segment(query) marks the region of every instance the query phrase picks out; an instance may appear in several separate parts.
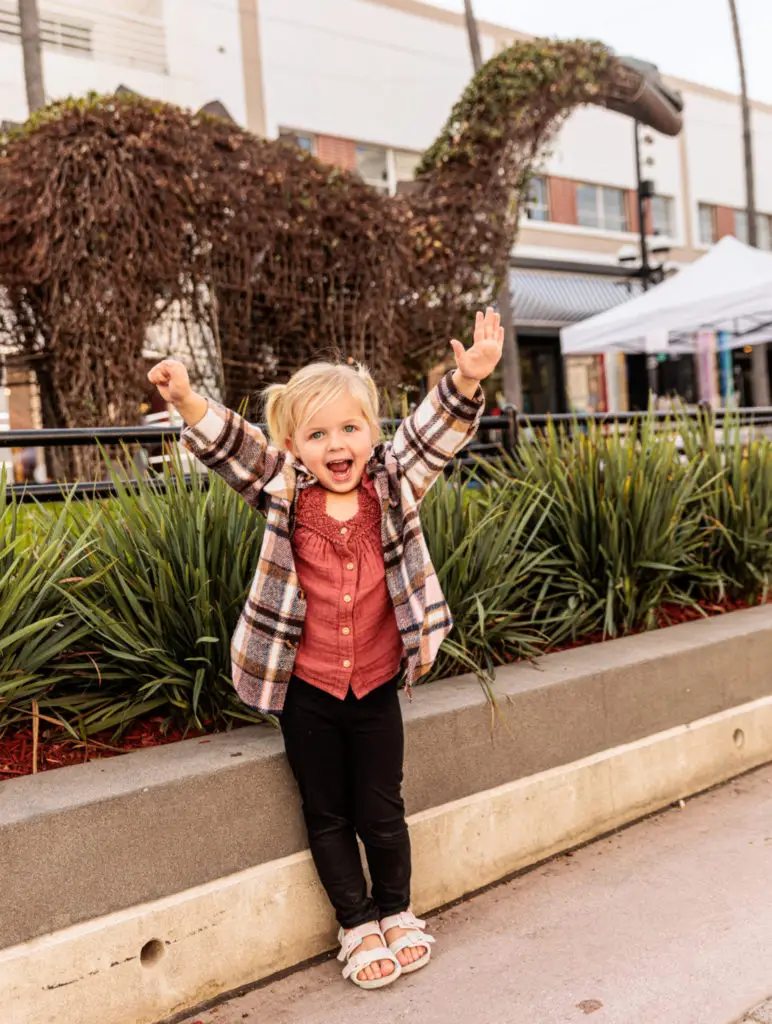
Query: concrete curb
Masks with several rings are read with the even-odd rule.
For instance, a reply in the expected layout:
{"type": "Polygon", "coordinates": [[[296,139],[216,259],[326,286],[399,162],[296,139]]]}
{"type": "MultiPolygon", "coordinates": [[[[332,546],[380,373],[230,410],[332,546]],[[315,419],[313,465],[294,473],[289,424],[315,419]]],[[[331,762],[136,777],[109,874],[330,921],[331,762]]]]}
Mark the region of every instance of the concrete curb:
{"type": "MultiPolygon", "coordinates": [[[[335,927],[308,853],[303,852],[23,943],[0,952],[0,990],[3,994],[3,1024],[52,1024],[67,1020],[85,1024],[151,1024],[282,970],[332,947],[335,927]]],[[[628,744],[412,815],[410,824],[414,855],[414,903],[419,913],[450,901],[517,870],[768,761],[772,755],[772,696],[628,744]]]]}
{"type": "MultiPolygon", "coordinates": [[[[0,845],[4,887],[15,899],[0,903],[0,949],[133,907],[152,902],[304,851],[305,843],[296,795],[278,734],[266,728],[249,728],[203,741],[195,740],[0,784],[0,845]]],[[[414,815],[745,704],[772,693],[772,606],[764,607],[546,657],[537,666],[517,665],[500,670],[496,684],[500,715],[495,719],[476,680],[465,676],[421,687],[405,711],[407,738],[405,794],[409,814],[414,815]]]]}

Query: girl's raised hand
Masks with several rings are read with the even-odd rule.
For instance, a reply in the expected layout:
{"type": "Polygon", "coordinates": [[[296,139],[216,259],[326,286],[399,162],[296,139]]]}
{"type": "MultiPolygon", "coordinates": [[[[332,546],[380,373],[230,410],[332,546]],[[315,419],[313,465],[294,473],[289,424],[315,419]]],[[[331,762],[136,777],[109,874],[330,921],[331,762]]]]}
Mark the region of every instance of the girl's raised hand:
{"type": "Polygon", "coordinates": [[[454,339],[450,343],[453,349],[459,373],[466,379],[480,381],[487,377],[500,361],[504,337],[504,331],[500,324],[500,317],[490,306],[485,313],[477,312],[476,316],[473,345],[467,351],[461,342],[454,339]]]}
{"type": "Polygon", "coordinates": [[[192,394],[192,390],[187,370],[184,364],[178,360],[172,359],[165,359],[157,364],[148,372],[148,380],[157,387],[164,400],[175,405],[184,401],[192,394]]]}

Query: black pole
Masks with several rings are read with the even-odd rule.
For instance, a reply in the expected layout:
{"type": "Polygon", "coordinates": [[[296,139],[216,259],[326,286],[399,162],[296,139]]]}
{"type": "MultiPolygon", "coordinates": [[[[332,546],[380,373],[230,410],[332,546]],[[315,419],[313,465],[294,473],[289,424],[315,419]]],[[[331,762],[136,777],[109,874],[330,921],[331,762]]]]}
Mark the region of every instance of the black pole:
{"type": "Polygon", "coordinates": [[[650,274],[650,270],[646,240],[646,209],[642,186],[642,177],[640,143],[639,131],[640,123],[637,119],[634,123],[634,133],[637,191],[637,198],[641,255],[641,278],[644,291],[648,290],[650,274]]]}
{"type": "MultiPolygon", "coordinates": [[[[642,176],[640,140],[639,132],[640,128],[640,121],[634,120],[634,138],[637,191],[637,206],[638,212],[641,258],[641,270],[640,277],[644,291],[648,291],[651,275],[651,268],[649,263],[646,236],[646,199],[644,195],[642,176]]],[[[649,392],[656,394],[658,387],[658,376],[656,360],[654,356],[647,354],[646,359],[649,392]]]]}

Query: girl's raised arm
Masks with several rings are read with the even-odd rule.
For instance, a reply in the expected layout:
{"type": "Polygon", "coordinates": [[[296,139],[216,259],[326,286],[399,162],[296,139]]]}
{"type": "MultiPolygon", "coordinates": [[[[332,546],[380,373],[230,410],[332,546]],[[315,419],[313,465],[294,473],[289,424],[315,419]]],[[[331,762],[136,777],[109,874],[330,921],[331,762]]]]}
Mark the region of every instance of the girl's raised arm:
{"type": "Polygon", "coordinates": [[[484,398],[480,382],[491,373],[501,358],[503,335],[498,314],[489,308],[485,315],[477,313],[473,346],[467,350],[456,340],[451,341],[458,368],[446,374],[416,410],[398,428],[391,447],[401,472],[406,476],[416,499],[421,500],[450,460],[474,435],[484,408],[484,398]]]}
{"type": "Polygon", "coordinates": [[[231,410],[201,396],[192,390],[185,365],[176,360],[168,359],[154,366],[148,374],[150,382],[156,384],[163,398],[173,404],[186,423],[180,442],[208,468],[217,473],[253,507],[259,507],[263,489],[268,482],[280,473],[288,455],[269,445],[262,431],[231,410]]]}

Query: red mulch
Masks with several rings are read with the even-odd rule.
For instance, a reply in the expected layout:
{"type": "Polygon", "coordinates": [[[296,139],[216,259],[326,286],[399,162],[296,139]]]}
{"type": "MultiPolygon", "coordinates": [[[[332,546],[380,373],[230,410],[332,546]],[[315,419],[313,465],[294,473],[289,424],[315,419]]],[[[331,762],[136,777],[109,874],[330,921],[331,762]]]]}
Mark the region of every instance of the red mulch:
{"type": "MultiPolygon", "coordinates": [[[[38,746],[37,768],[39,772],[107,757],[111,757],[131,751],[176,742],[183,738],[199,737],[206,735],[203,731],[189,731],[185,737],[180,729],[169,729],[165,734],[162,730],[163,718],[153,717],[133,724],[118,741],[112,742],[112,730],[95,734],[85,743],[75,741],[69,738],[46,739],[41,735],[38,746]]],[[[0,780],[31,774],[33,770],[33,734],[31,726],[23,726],[0,735],[0,780]]],[[[200,739],[201,743],[208,743],[210,739],[200,739]]]]}
{"type": "MultiPolygon", "coordinates": [[[[667,604],[662,606],[657,613],[657,627],[661,628],[700,620],[704,618],[746,609],[753,606],[741,599],[735,600],[728,599],[721,603],[704,600],[697,602],[698,607],[685,607],[675,604],[667,604]]],[[[604,642],[608,639],[601,633],[595,633],[549,648],[546,653],[552,653],[569,650],[597,643],[604,642]]],[[[636,632],[645,632],[642,628],[636,632]]]]}
{"type": "MultiPolygon", "coordinates": [[[[183,738],[183,732],[177,728],[162,732],[163,718],[153,717],[133,724],[119,740],[111,742],[111,731],[89,737],[87,744],[69,739],[47,739],[41,736],[38,746],[37,767],[38,772],[117,755],[131,751],[176,742],[183,738]]],[[[31,726],[26,726],[0,734],[0,781],[33,773],[33,739],[31,726]]],[[[676,606],[663,606],[658,615],[658,626],[663,627],[697,620],[703,617],[696,608],[684,608],[676,606]]],[[[704,601],[700,605],[705,615],[711,616],[748,608],[745,601],[727,601],[721,604],[704,601]]],[[[597,634],[555,647],[550,651],[562,651],[604,641],[603,635],[597,634]]],[[[186,738],[199,737],[200,743],[208,743],[207,731],[189,731],[186,738]]]]}

